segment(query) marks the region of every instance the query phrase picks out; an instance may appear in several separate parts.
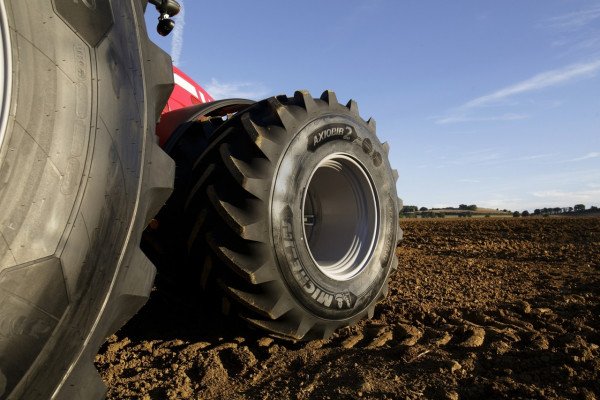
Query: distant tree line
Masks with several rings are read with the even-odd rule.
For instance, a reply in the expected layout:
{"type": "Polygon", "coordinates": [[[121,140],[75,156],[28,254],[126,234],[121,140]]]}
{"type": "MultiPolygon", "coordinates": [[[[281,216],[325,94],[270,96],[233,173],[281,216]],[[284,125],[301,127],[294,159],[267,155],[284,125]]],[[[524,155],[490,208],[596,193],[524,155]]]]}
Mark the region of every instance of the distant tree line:
{"type": "Polygon", "coordinates": [[[413,205],[407,205],[403,207],[400,213],[400,217],[409,218],[413,218],[418,216],[422,218],[444,218],[448,214],[443,211],[455,211],[462,210],[465,212],[458,213],[454,212],[451,214],[460,217],[472,217],[474,211],[477,211],[477,205],[474,204],[470,205],[462,204],[457,207],[449,207],[428,209],[427,207],[420,207],[413,205]]]}
{"type": "Polygon", "coordinates": [[[584,204],[577,204],[572,207],[561,207],[547,208],[535,209],[532,214],[529,213],[529,211],[525,210],[521,213],[517,211],[513,212],[513,217],[527,217],[531,215],[537,216],[545,216],[567,214],[579,214],[592,213],[600,211],[597,206],[591,206],[588,210],[584,204]]]}
{"type": "Polygon", "coordinates": [[[431,211],[426,207],[422,207],[420,208],[416,206],[404,206],[400,212],[400,218],[413,218],[418,215],[422,218],[443,218],[445,217],[444,213],[438,213],[431,211]]]}
{"type": "MultiPolygon", "coordinates": [[[[423,207],[419,207],[415,205],[410,205],[404,206],[400,212],[400,217],[403,218],[419,217],[424,218],[443,218],[447,216],[472,217],[478,209],[477,205],[461,204],[457,207],[431,208],[423,207]]],[[[556,215],[566,215],[570,214],[575,215],[590,213],[598,213],[600,210],[598,206],[592,206],[588,208],[583,204],[576,204],[571,207],[564,207],[544,208],[536,209],[530,213],[527,209],[521,212],[517,211],[512,212],[512,215],[514,217],[545,216],[556,215]]],[[[507,213],[511,213],[508,209],[503,209],[502,212],[507,213]]],[[[485,217],[491,217],[488,213],[485,217]]]]}
{"type": "Polygon", "coordinates": [[[418,214],[422,218],[444,218],[446,215],[443,213],[431,211],[426,207],[422,207],[420,208],[416,206],[404,206],[400,212],[400,218],[415,218],[418,214]]]}

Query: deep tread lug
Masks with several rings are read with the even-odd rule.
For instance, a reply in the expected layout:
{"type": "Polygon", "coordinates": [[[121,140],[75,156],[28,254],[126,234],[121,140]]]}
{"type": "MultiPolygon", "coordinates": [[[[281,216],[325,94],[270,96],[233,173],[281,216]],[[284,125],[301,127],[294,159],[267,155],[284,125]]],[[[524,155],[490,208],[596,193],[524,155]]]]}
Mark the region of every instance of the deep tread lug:
{"type": "Polygon", "coordinates": [[[113,332],[117,330],[136,313],[146,302],[151,291],[156,273],[156,269],[152,263],[139,248],[135,250],[124,277],[119,283],[115,290],[117,296],[112,305],[115,310],[114,317],[109,332],[113,332]]]}
{"type": "Polygon", "coordinates": [[[374,304],[368,308],[367,311],[367,318],[369,319],[373,319],[375,311],[375,304],[374,304]]]}
{"type": "Polygon", "coordinates": [[[346,106],[350,111],[358,117],[360,118],[359,110],[358,105],[356,101],[351,99],[351,101],[350,99],[346,105],[346,106]]]}
{"type": "Polygon", "coordinates": [[[195,182],[194,186],[189,193],[184,206],[184,212],[187,211],[192,201],[196,198],[199,193],[200,188],[202,187],[207,180],[212,174],[216,168],[214,164],[209,164],[203,172],[200,178],[195,182]]]}
{"type": "Polygon", "coordinates": [[[320,99],[326,102],[330,107],[333,106],[339,105],[336,94],[332,91],[331,90],[327,90],[322,93],[320,99]]]}
{"type": "Polygon", "coordinates": [[[266,131],[266,129],[260,126],[253,121],[248,114],[244,114],[241,118],[242,125],[256,146],[271,162],[275,162],[279,158],[280,147],[277,143],[270,139],[266,131]]]}
{"type": "Polygon", "coordinates": [[[53,400],[91,399],[100,399],[105,397],[107,391],[107,387],[102,380],[92,361],[84,357],[79,359],[72,372],[67,379],[53,396],[53,400]]]}
{"type": "Polygon", "coordinates": [[[200,278],[200,283],[202,290],[206,291],[208,287],[209,279],[211,275],[213,269],[213,265],[214,265],[212,257],[208,254],[205,258],[202,268],[202,270],[200,278]]]}
{"type": "Polygon", "coordinates": [[[280,337],[298,340],[302,340],[315,324],[315,323],[307,318],[302,319],[297,325],[291,325],[288,323],[280,321],[271,321],[254,319],[245,317],[244,319],[253,325],[272,332],[280,337]]]}
{"type": "Polygon", "coordinates": [[[272,111],[274,115],[276,115],[280,121],[282,125],[286,130],[291,130],[296,124],[296,119],[294,115],[290,112],[288,108],[283,105],[279,98],[273,97],[267,99],[268,104],[272,111]]]}
{"type": "Polygon", "coordinates": [[[155,142],[152,146],[146,172],[147,186],[148,188],[143,196],[152,200],[147,203],[145,220],[147,225],[150,221],[159,211],[169,197],[172,192],[174,187],[175,169],[175,163],[155,142]]]}
{"type": "Polygon", "coordinates": [[[300,338],[304,338],[307,334],[313,327],[315,324],[315,322],[305,317],[300,322],[297,329],[297,334],[300,338]]]}
{"type": "Polygon", "coordinates": [[[389,288],[387,281],[383,286],[381,290],[381,294],[382,298],[386,298],[388,294],[389,288]]]}
{"type": "Polygon", "coordinates": [[[259,256],[243,254],[230,249],[222,245],[218,245],[212,234],[208,234],[206,239],[214,253],[234,271],[239,276],[251,284],[261,284],[275,280],[275,273],[272,266],[261,260],[259,256]]]}
{"type": "Polygon", "coordinates": [[[303,107],[308,113],[314,112],[317,108],[317,105],[312,96],[308,91],[305,90],[295,91],[294,98],[296,103],[303,107]]]}
{"type": "Polygon", "coordinates": [[[376,131],[376,121],[375,119],[371,117],[368,121],[367,124],[368,127],[372,133],[375,133],[376,131]]]}
{"type": "Polygon", "coordinates": [[[149,81],[148,89],[152,94],[148,97],[152,103],[150,109],[155,112],[155,121],[158,122],[165,104],[166,104],[174,88],[174,77],[170,68],[165,68],[166,65],[171,65],[171,57],[166,53],[157,45],[151,41],[147,41],[146,74],[152,78],[149,81]]]}
{"type": "Polygon", "coordinates": [[[398,229],[397,244],[399,244],[403,239],[403,230],[399,227],[398,229]]]}
{"type": "Polygon", "coordinates": [[[392,270],[396,271],[397,270],[399,265],[399,261],[397,257],[395,256],[394,256],[391,264],[392,270]]]}
{"type": "Polygon", "coordinates": [[[202,209],[199,213],[192,227],[190,234],[187,239],[187,249],[189,253],[194,245],[199,234],[206,220],[208,213],[206,209],[202,209]]]}
{"type": "Polygon", "coordinates": [[[326,325],[323,330],[323,334],[322,338],[325,340],[330,338],[338,327],[331,325],[326,325]]]}
{"type": "MultiPolygon", "coordinates": [[[[229,144],[223,143],[219,148],[222,160],[230,173],[238,183],[241,186],[249,193],[262,200],[266,200],[269,192],[265,190],[266,188],[262,180],[264,179],[256,172],[261,170],[261,168],[254,168],[244,161],[239,159],[232,154],[229,147],[229,144]]],[[[255,164],[265,160],[261,159],[255,159],[255,164]]]]}
{"type": "MultiPolygon", "coordinates": [[[[243,238],[247,240],[258,241],[264,240],[265,225],[265,221],[256,218],[256,216],[227,202],[220,199],[214,186],[210,185],[207,189],[207,195],[213,206],[222,217],[230,228],[243,238]]],[[[249,199],[245,202],[252,203],[255,199],[249,199]]],[[[249,208],[252,209],[251,205],[249,208]]]]}
{"type": "Polygon", "coordinates": [[[234,156],[231,151],[229,143],[223,143],[219,149],[222,159],[227,166],[230,167],[229,170],[231,173],[240,183],[244,181],[244,179],[249,178],[260,179],[255,168],[254,169],[244,161],[234,156]]]}
{"type": "Polygon", "coordinates": [[[390,155],[389,154],[389,151],[390,147],[388,143],[389,142],[385,142],[382,144],[383,150],[386,156],[390,155]]]}
{"type": "Polygon", "coordinates": [[[282,316],[293,308],[286,299],[282,295],[274,302],[263,296],[249,293],[221,284],[227,292],[245,306],[263,316],[274,320],[282,316]]]}

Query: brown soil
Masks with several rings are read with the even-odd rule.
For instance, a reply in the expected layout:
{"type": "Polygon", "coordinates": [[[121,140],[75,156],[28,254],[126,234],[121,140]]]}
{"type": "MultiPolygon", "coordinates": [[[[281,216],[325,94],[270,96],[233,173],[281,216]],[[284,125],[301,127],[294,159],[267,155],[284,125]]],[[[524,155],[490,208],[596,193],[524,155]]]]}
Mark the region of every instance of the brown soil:
{"type": "Polygon", "coordinates": [[[190,308],[162,291],[155,291],[148,305],[116,335],[112,335],[96,357],[96,364],[109,388],[108,398],[176,399],[219,398],[304,399],[377,398],[438,399],[523,398],[600,399],[600,219],[531,219],[493,219],[402,221],[406,238],[398,249],[400,268],[391,281],[388,298],[377,307],[374,319],[339,331],[330,340],[297,343],[275,340],[231,320],[225,320],[207,311],[194,314],[190,308]]]}

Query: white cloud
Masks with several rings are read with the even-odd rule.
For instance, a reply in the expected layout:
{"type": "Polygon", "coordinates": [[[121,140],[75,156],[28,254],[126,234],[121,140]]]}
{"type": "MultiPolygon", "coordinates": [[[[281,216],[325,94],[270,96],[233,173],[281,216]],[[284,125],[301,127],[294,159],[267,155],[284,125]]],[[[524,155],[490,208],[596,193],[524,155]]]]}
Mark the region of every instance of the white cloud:
{"type": "Polygon", "coordinates": [[[184,36],[183,36],[185,24],[185,8],[183,0],[178,0],[181,7],[181,11],[175,18],[176,23],[174,29],[172,33],[171,52],[172,59],[174,65],[179,66],[184,40],[184,36]]]}
{"type": "Polygon", "coordinates": [[[472,100],[464,104],[462,108],[473,108],[485,106],[497,103],[509,97],[527,92],[537,91],[546,88],[569,82],[578,78],[587,77],[593,77],[600,68],[600,60],[596,60],[592,62],[586,63],[573,64],[566,67],[545,72],[536,75],[526,80],[499,90],[495,92],[472,100]]]}
{"type": "Polygon", "coordinates": [[[589,159],[596,158],[600,157],[600,152],[591,152],[587,154],[577,158],[575,158],[569,161],[575,161],[573,162],[587,160],[589,159]]]}
{"type": "MultiPolygon", "coordinates": [[[[475,98],[454,109],[449,111],[445,116],[436,118],[436,123],[443,124],[476,120],[482,120],[481,118],[472,115],[472,113],[485,107],[504,105],[511,97],[567,83],[578,79],[593,78],[600,69],[600,59],[586,63],[580,63],[574,64],[561,68],[540,73],[528,79],[506,87],[486,95],[475,98]]],[[[494,117],[484,117],[483,120],[517,119],[522,119],[523,116],[519,114],[505,114],[504,116],[494,117]]]]}
{"type": "Polygon", "coordinates": [[[526,156],[518,157],[520,158],[515,159],[515,161],[528,161],[546,158],[554,156],[556,154],[552,154],[551,153],[547,154],[538,154],[526,156]]]}
{"type": "Polygon", "coordinates": [[[268,95],[268,91],[262,83],[242,82],[221,82],[214,78],[212,78],[211,82],[204,86],[208,93],[216,99],[235,98],[245,98],[255,100],[260,100],[268,95]]]}
{"type": "Polygon", "coordinates": [[[481,117],[469,116],[462,114],[457,114],[439,118],[436,121],[437,124],[446,124],[464,122],[478,122],[501,121],[511,121],[527,119],[529,117],[524,114],[507,113],[499,116],[485,117],[481,117]]]}

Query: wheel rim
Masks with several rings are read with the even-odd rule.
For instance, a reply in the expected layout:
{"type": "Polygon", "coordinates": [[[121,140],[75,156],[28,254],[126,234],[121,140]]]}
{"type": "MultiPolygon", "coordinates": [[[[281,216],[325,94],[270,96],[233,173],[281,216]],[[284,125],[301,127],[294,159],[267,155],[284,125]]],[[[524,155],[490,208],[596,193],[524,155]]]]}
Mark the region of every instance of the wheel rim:
{"type": "Polygon", "coordinates": [[[12,60],[10,50],[10,39],[8,29],[8,23],[5,9],[4,2],[0,0],[0,149],[4,141],[10,103],[11,85],[11,66],[12,60]]]}
{"type": "Polygon", "coordinates": [[[313,170],[303,197],[304,239],[313,260],[321,272],[331,279],[342,281],[351,279],[361,272],[371,258],[379,229],[378,199],[376,191],[363,165],[347,154],[335,153],[322,160],[313,170]]]}

